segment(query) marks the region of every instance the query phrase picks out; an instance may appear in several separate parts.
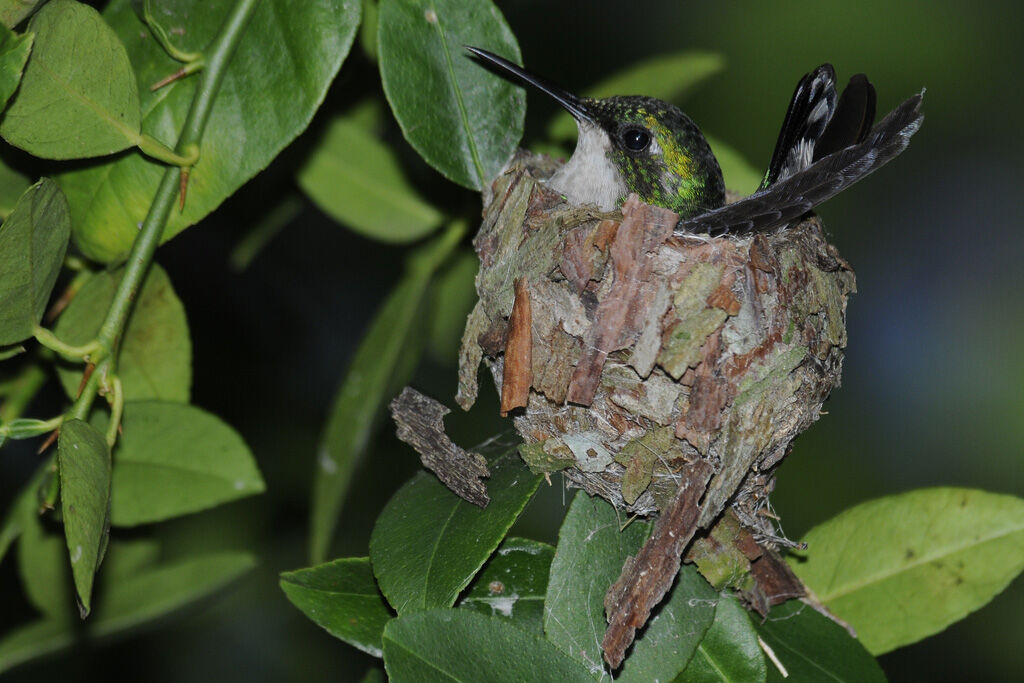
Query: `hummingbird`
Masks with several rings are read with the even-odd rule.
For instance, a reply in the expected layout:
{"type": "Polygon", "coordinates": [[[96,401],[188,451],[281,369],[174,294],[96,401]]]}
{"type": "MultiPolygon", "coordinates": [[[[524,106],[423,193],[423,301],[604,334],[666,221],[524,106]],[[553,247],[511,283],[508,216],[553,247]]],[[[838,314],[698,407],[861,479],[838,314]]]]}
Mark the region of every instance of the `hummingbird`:
{"type": "Polygon", "coordinates": [[[632,192],[646,203],[670,209],[679,215],[676,234],[741,235],[783,227],[869,174],[902,152],[924,119],[920,111],[923,91],[905,100],[875,125],[876,91],[866,76],[857,73],[838,96],[834,68],[826,63],[801,77],[790,101],[771,160],[757,192],[727,205],[721,168],[702,132],[686,114],[672,104],[647,96],[615,96],[598,99],[576,96],[510,61],[486,50],[466,45],[468,51],[501,74],[534,87],[549,95],[576,119],[579,135],[572,157],[546,183],[575,204],[593,204],[603,211],[613,210],[632,192]]]}

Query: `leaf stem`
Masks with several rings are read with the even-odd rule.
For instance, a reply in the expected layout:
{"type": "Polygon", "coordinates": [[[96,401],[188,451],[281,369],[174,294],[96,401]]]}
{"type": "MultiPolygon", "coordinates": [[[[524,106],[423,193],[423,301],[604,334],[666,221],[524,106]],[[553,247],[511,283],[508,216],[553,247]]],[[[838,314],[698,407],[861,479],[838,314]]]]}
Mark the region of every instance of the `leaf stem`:
{"type": "Polygon", "coordinates": [[[111,408],[111,414],[106,436],[107,445],[112,449],[115,445],[120,428],[124,405],[124,395],[123,384],[120,378],[115,375],[111,380],[111,391],[107,398],[109,404],[111,408]]]}
{"type": "Polygon", "coordinates": [[[87,420],[93,402],[96,396],[101,376],[106,374],[111,364],[111,359],[107,358],[98,366],[91,373],[87,373],[85,382],[71,408],[66,415],[66,419],[72,419],[87,420]]]}
{"type": "MultiPolygon", "coordinates": [[[[179,168],[165,168],[148,213],[134,242],[125,265],[125,271],[97,336],[97,342],[110,354],[95,371],[72,407],[70,415],[74,418],[86,420],[101,376],[106,377],[115,375],[117,352],[126,323],[146,276],[170,215],[178,190],[179,168]]],[[[202,73],[173,155],[191,165],[198,157],[198,150],[208,118],[231,56],[256,5],[256,0],[238,0],[228,15],[219,33],[208,50],[207,67],[202,73]]]]}
{"type": "Polygon", "coordinates": [[[183,149],[183,153],[179,154],[148,134],[140,133],[137,147],[145,154],[150,157],[176,167],[191,167],[199,160],[199,145],[191,145],[183,149]]]}
{"type": "MultiPolygon", "coordinates": [[[[167,168],[164,172],[152,204],[133,245],[125,267],[125,273],[120,282],[107,316],[97,337],[105,347],[113,349],[123,330],[128,316],[144,280],[170,214],[178,188],[179,172],[177,168],[167,168]]],[[[211,46],[207,63],[208,67],[202,74],[176,148],[176,153],[184,155],[194,148],[196,153],[217,91],[222,81],[229,59],[256,4],[256,0],[238,0],[225,22],[220,33],[211,46]]]]}
{"type": "Polygon", "coordinates": [[[104,348],[99,340],[94,340],[82,346],[73,346],[62,341],[50,330],[39,325],[35,325],[33,332],[33,336],[41,345],[54,351],[66,358],[74,360],[82,360],[100,351],[104,348]]]}
{"type": "Polygon", "coordinates": [[[148,1],[143,3],[143,20],[161,47],[172,59],[187,64],[202,61],[202,54],[198,52],[185,52],[174,46],[167,31],[153,16],[150,10],[150,4],[148,1]]]}

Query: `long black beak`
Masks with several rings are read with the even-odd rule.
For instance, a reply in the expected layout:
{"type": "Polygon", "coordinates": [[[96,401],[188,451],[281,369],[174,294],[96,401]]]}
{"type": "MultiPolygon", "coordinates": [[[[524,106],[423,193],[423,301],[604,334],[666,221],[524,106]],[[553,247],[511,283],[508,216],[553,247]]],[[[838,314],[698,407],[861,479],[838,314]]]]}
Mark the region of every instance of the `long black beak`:
{"type": "Polygon", "coordinates": [[[474,55],[504,74],[511,76],[523,83],[534,86],[554,99],[563,107],[578,121],[594,122],[582,99],[547,81],[527,71],[521,67],[489,51],[470,46],[464,46],[474,55]]]}

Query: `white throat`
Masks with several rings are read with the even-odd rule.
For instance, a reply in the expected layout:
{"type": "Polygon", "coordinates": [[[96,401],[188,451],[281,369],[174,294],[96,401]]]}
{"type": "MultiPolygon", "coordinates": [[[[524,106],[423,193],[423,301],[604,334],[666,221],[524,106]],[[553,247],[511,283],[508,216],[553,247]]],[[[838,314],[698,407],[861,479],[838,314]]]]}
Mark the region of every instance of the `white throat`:
{"type": "Polygon", "coordinates": [[[571,204],[593,204],[603,211],[613,210],[618,204],[619,200],[627,194],[627,187],[619,171],[609,158],[608,154],[611,142],[604,130],[594,124],[583,122],[578,122],[579,136],[573,156],[548,181],[548,186],[566,196],[571,204]]]}

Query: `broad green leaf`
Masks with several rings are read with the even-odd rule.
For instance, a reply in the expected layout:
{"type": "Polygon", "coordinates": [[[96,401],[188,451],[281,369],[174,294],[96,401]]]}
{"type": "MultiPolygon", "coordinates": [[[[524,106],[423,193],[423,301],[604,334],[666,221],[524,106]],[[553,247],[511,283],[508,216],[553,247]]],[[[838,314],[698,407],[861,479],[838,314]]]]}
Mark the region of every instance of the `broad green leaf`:
{"type": "Polygon", "coordinates": [[[886,681],[885,676],[875,659],[864,648],[862,644],[852,637],[839,625],[798,600],[792,600],[772,608],[766,620],[756,626],[759,635],[785,670],[785,674],[766,656],[767,681],[826,681],[866,683],[873,681],[886,681]]]}
{"type": "Polygon", "coordinates": [[[604,609],[604,598],[608,589],[618,578],[627,557],[635,555],[647,537],[650,524],[637,520],[620,530],[627,519],[618,516],[614,507],[602,499],[590,496],[581,491],[575,495],[559,531],[559,540],[552,563],[545,604],[545,632],[548,639],[571,657],[582,662],[591,673],[601,677],[605,666],[600,644],[607,624],[604,609]]]}
{"type": "Polygon", "coordinates": [[[35,11],[37,7],[44,3],[47,0],[0,0],[0,23],[9,28],[13,28],[35,11]]]}
{"type": "Polygon", "coordinates": [[[523,464],[516,450],[512,449],[488,461],[491,477],[486,481],[491,503],[483,509],[456,496],[431,474],[421,471],[395,493],[377,519],[370,541],[371,563],[382,592],[399,614],[439,607],[450,607],[497,547],[538,487],[541,477],[530,474],[523,464]]]}
{"type": "Polygon", "coordinates": [[[470,609],[497,618],[507,619],[520,628],[543,635],[544,602],[554,548],[547,544],[527,539],[509,537],[502,544],[474,580],[459,603],[459,607],[470,609]]]}
{"type": "MultiPolygon", "coordinates": [[[[635,64],[615,73],[582,93],[588,97],[601,98],[616,95],[644,95],[657,98],[677,105],[691,94],[697,86],[724,68],[724,59],[718,54],[693,51],[684,51],[678,53],[658,56],[635,64]]],[[[577,131],[574,119],[567,112],[559,112],[548,126],[548,135],[551,139],[561,141],[573,138],[577,131]]]]}
{"type": "Polygon", "coordinates": [[[111,154],[138,144],[140,137],[140,107],[135,75],[124,46],[96,10],[73,0],[51,0],[32,19],[28,29],[35,33],[34,46],[17,93],[0,122],[0,135],[11,144],[39,157],[50,159],[77,159],[111,154]]]}
{"type": "Polygon", "coordinates": [[[281,574],[280,586],[292,603],[308,617],[332,635],[369,654],[378,657],[382,656],[382,638],[385,624],[393,617],[379,591],[367,558],[343,558],[324,564],[281,574]]]}
{"type": "Polygon", "coordinates": [[[429,339],[429,350],[433,359],[448,366],[453,366],[457,363],[459,346],[467,318],[476,302],[477,296],[474,284],[474,279],[479,267],[479,257],[469,248],[462,250],[452,259],[451,263],[438,274],[431,293],[433,304],[431,308],[429,339]]]}
{"type": "Polygon", "coordinates": [[[465,610],[436,609],[401,616],[389,622],[384,631],[384,661],[391,683],[418,683],[458,681],[498,683],[543,680],[567,683],[574,681],[592,681],[586,670],[539,636],[517,628],[505,621],[488,617],[465,610]]]}
{"type": "MultiPolygon", "coordinates": [[[[0,157],[0,218],[5,219],[9,217],[22,195],[32,184],[30,179],[25,175],[9,166],[4,159],[0,157]]],[[[70,232],[70,220],[67,226],[70,232]]]]}
{"type": "Polygon", "coordinates": [[[109,583],[97,607],[96,620],[89,630],[90,635],[98,637],[125,630],[168,613],[202,597],[216,593],[222,588],[256,566],[256,558],[247,552],[221,552],[183,559],[149,568],[145,571],[109,583]]]}
{"type": "Polygon", "coordinates": [[[363,124],[357,113],[337,116],[329,122],[325,135],[298,174],[298,182],[305,193],[329,216],[357,232],[373,239],[395,243],[412,242],[428,234],[440,225],[443,215],[418,194],[406,177],[394,149],[376,138],[372,118],[370,125],[363,124]]]}
{"type": "Polygon", "coordinates": [[[734,148],[718,139],[706,134],[708,140],[721,168],[727,188],[742,195],[748,195],[756,191],[760,184],[764,173],[760,172],[734,148]]]}
{"type": "Polygon", "coordinates": [[[335,397],[321,443],[315,471],[311,512],[310,555],[313,563],[322,563],[326,557],[353,471],[373,432],[383,404],[411,377],[419,357],[419,346],[415,343],[421,335],[414,323],[422,315],[423,301],[433,274],[459,242],[465,230],[465,224],[460,222],[451,225],[443,234],[414,251],[407,262],[404,275],[378,310],[350,363],[347,373],[335,397]]]}
{"type": "MultiPolygon", "coordinates": [[[[113,581],[105,581],[105,589],[98,602],[93,615],[84,625],[83,631],[67,620],[49,618],[36,621],[7,633],[0,639],[0,673],[24,662],[71,646],[83,638],[107,637],[127,631],[201,598],[215,593],[255,565],[255,558],[247,553],[221,553],[192,558],[154,567],[113,581]]],[[[116,548],[112,543],[111,554],[111,567],[116,548]]]]}
{"type": "MultiPolygon", "coordinates": [[[[165,241],[204,217],[274,159],[309,123],[352,44],[359,21],[359,0],[260,0],[226,70],[202,140],[200,160],[192,171],[184,211],[173,210],[164,234],[165,241]]],[[[60,175],[59,181],[69,198],[76,242],[89,257],[106,263],[124,259],[148,210],[165,167],[136,153],[88,164],[60,175]]],[[[148,87],[179,68],[179,64],[167,56],[135,14],[128,0],[111,0],[103,16],[124,43],[141,88],[142,130],[168,145],[177,139],[200,76],[188,77],[151,93],[148,87]]],[[[219,31],[231,3],[211,3],[200,0],[170,0],[161,3],[160,18],[179,48],[190,51],[203,50],[219,31]]]]}
{"type": "Polygon", "coordinates": [[[108,550],[103,561],[103,570],[100,576],[100,582],[104,591],[111,590],[116,590],[116,585],[120,582],[134,577],[154,567],[160,554],[160,543],[154,538],[139,538],[128,540],[111,540],[108,550]]]}
{"type": "MultiPolygon", "coordinates": [[[[18,569],[22,585],[30,603],[49,619],[56,621],[68,621],[75,603],[71,588],[71,578],[65,543],[57,525],[47,529],[37,511],[32,508],[24,517],[24,531],[18,543],[18,569]]],[[[99,575],[99,582],[103,587],[100,594],[116,588],[117,583],[131,577],[154,563],[159,550],[155,541],[145,539],[132,541],[111,541],[103,559],[103,570],[99,575]]]]}
{"type": "MultiPolygon", "coordinates": [[[[160,399],[185,403],[189,400],[192,375],[192,349],[184,308],[177,296],[165,271],[154,263],[135,303],[122,341],[118,362],[118,374],[122,381],[127,400],[160,399]]],[[[59,318],[55,330],[58,337],[67,343],[75,345],[85,344],[96,336],[107,313],[124,272],[123,268],[93,276],[78,293],[59,318]]],[[[58,368],[58,374],[65,391],[72,399],[77,395],[82,375],[80,365],[58,368]]]]}
{"type": "Polygon", "coordinates": [[[70,577],[65,540],[56,524],[52,530],[45,527],[35,505],[21,511],[22,532],[18,544],[17,552],[19,576],[29,602],[45,616],[56,619],[66,619],[75,601],[70,587],[70,577]]]}
{"type": "Polygon", "coordinates": [[[684,670],[708,631],[715,617],[718,595],[693,565],[684,565],[677,576],[675,584],[637,639],[616,680],[627,682],[645,683],[649,681],[670,681],[684,670]]]}
{"type": "Polygon", "coordinates": [[[58,456],[61,506],[65,537],[82,617],[87,616],[91,608],[91,597],[94,576],[101,560],[102,546],[108,533],[108,514],[111,484],[111,462],[109,449],[103,436],[86,422],[74,419],[63,423],[58,441],[58,456]]]}
{"type": "Polygon", "coordinates": [[[961,488],[934,488],[914,491],[863,503],[808,531],[806,558],[792,559],[790,564],[799,577],[832,612],[852,626],[870,652],[880,654],[921,639],[939,631],[989,602],[1024,570],[1024,499],[961,488]]]}
{"type": "Polygon", "coordinates": [[[16,628],[3,634],[0,638],[0,673],[25,662],[54,652],[70,646],[74,641],[74,628],[72,623],[64,619],[40,619],[16,628]]]}
{"type": "Polygon", "coordinates": [[[40,484],[46,474],[45,469],[52,465],[48,459],[44,464],[39,466],[33,476],[17,495],[7,509],[3,524],[0,528],[0,562],[4,558],[11,545],[23,532],[28,518],[38,512],[37,493],[40,484]]]}
{"type": "Polygon", "coordinates": [[[265,485],[250,451],[240,436],[228,425],[215,416],[189,405],[160,401],[141,401],[126,403],[122,424],[123,432],[118,441],[112,478],[111,521],[115,526],[132,526],[159,521],[209,508],[223,503],[263,492],[265,485]]]}
{"type": "Polygon", "coordinates": [[[0,227],[0,345],[16,343],[32,336],[34,326],[39,323],[61,268],[71,229],[67,203],[56,183],[48,179],[42,179],[23,193],[12,212],[0,227]]]}
{"type": "Polygon", "coordinates": [[[679,683],[752,683],[765,680],[767,674],[765,661],[757,639],[757,634],[745,609],[733,597],[723,594],[718,601],[714,620],[683,673],[675,679],[679,683]]]}
{"type": "Polygon", "coordinates": [[[18,35],[0,24],[0,111],[4,107],[19,85],[26,62],[31,51],[34,35],[30,33],[18,35]]]}
{"type": "Polygon", "coordinates": [[[517,63],[521,60],[517,40],[498,9],[488,0],[382,0],[380,4],[378,42],[380,70],[384,91],[406,139],[427,162],[451,181],[477,191],[491,182],[510,159],[522,135],[525,106],[524,91],[472,61],[463,46],[468,45],[489,49],[517,63]]]}

